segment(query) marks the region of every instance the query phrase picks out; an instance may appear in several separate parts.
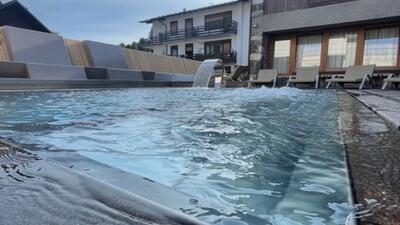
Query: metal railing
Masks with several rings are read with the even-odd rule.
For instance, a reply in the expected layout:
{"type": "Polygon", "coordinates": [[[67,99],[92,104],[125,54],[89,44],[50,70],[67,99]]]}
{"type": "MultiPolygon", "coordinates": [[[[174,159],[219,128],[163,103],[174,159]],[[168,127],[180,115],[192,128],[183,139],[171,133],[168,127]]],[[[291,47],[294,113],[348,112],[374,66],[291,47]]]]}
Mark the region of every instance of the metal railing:
{"type": "Polygon", "coordinates": [[[160,33],[156,36],[151,36],[147,41],[146,39],[145,45],[152,45],[159,44],[171,41],[183,40],[187,39],[200,37],[217,36],[227,34],[237,34],[237,30],[238,24],[236,21],[231,21],[227,22],[223,21],[216,21],[210,22],[205,24],[205,26],[200,26],[191,28],[181,29],[174,31],[160,33]]]}
{"type": "Polygon", "coordinates": [[[194,60],[203,61],[209,59],[219,59],[223,60],[224,63],[236,63],[237,59],[237,52],[235,51],[231,51],[233,52],[218,54],[211,55],[199,54],[195,54],[193,57],[194,60]]]}

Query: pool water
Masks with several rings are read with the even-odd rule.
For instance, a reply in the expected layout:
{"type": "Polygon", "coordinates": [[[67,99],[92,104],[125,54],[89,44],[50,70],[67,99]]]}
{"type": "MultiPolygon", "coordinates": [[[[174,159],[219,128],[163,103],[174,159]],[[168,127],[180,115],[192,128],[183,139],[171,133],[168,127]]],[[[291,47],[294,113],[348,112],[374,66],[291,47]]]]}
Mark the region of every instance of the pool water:
{"type": "Polygon", "coordinates": [[[344,224],[348,215],[352,212],[350,192],[343,147],[337,124],[337,99],[335,91],[305,91],[292,88],[272,89],[181,89],[133,89],[33,92],[0,92],[0,137],[9,138],[21,143],[34,144],[49,151],[72,150],[97,161],[120,169],[147,177],[220,206],[225,210],[210,210],[206,213],[193,211],[187,212],[210,224],[246,224],[253,225],[276,224],[344,224]]]}

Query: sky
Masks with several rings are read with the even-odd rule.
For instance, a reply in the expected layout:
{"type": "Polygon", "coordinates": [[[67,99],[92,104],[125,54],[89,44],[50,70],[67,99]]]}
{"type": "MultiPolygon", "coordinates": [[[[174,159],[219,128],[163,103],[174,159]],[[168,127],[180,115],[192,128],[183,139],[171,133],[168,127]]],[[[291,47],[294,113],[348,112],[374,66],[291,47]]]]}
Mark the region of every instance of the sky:
{"type": "Polygon", "coordinates": [[[229,1],[230,0],[20,0],[29,10],[51,30],[62,35],[67,38],[82,40],[91,40],[114,44],[129,43],[136,41],[142,37],[147,37],[152,26],[139,23],[139,21],[166,14],[182,11],[184,8],[191,9],[217,4],[229,1]]]}

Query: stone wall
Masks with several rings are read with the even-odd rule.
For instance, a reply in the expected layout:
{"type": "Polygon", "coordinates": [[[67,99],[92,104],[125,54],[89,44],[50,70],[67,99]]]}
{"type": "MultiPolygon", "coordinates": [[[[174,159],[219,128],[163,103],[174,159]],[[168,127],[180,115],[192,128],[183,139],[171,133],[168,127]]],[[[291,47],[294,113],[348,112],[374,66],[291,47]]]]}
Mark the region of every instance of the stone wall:
{"type": "MultiPolygon", "coordinates": [[[[260,29],[259,25],[256,24],[252,22],[251,26],[250,43],[250,60],[249,64],[250,70],[250,77],[254,77],[258,72],[261,67],[263,56],[263,33],[260,29]]],[[[251,3],[251,20],[253,21],[260,17],[264,16],[264,0],[252,0],[251,3]]]]}

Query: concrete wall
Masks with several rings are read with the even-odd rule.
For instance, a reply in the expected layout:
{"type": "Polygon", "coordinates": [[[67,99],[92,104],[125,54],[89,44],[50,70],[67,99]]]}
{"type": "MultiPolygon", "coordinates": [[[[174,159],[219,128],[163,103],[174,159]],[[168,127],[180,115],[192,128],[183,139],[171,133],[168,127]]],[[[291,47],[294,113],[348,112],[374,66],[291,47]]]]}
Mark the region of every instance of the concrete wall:
{"type": "Polygon", "coordinates": [[[200,62],[188,59],[179,58],[153,54],[141,51],[129,49],[124,49],[125,56],[128,64],[129,69],[133,70],[137,70],[157,72],[175,73],[182,74],[195,74],[200,65],[200,62]]]}
{"type": "Polygon", "coordinates": [[[128,69],[128,67],[123,50],[120,46],[91,41],[84,41],[85,46],[91,66],[109,68],[128,69]]]}
{"type": "Polygon", "coordinates": [[[193,82],[194,80],[195,75],[187,75],[168,73],[155,73],[155,75],[154,80],[159,81],[164,81],[179,82],[177,81],[184,82],[193,82]]]}
{"type": "MultiPolygon", "coordinates": [[[[185,55],[185,44],[194,43],[194,53],[203,54],[204,52],[204,42],[219,40],[231,39],[232,43],[232,50],[238,52],[237,64],[246,65],[248,64],[250,25],[250,1],[245,1],[234,4],[213,8],[175,16],[167,17],[165,21],[163,21],[167,26],[168,32],[170,29],[170,21],[178,21],[178,29],[185,29],[185,19],[193,18],[193,26],[205,26],[205,15],[214,14],[228,11],[232,11],[233,20],[238,22],[238,31],[237,35],[231,35],[219,38],[197,38],[174,42],[170,42],[161,45],[151,46],[155,54],[164,55],[170,55],[170,47],[173,45],[178,45],[179,55],[185,55]],[[166,44],[168,45],[168,52],[166,52],[166,44]]],[[[165,32],[165,28],[159,21],[154,21],[152,28],[152,34],[157,35],[160,33],[165,32]]]]}
{"type": "Polygon", "coordinates": [[[46,80],[86,80],[87,78],[85,71],[83,67],[68,66],[62,65],[37,64],[33,63],[28,63],[30,64],[26,64],[28,73],[29,74],[29,78],[33,79],[46,80]]]}
{"type": "Polygon", "coordinates": [[[21,69],[12,69],[11,66],[16,64],[3,64],[0,72],[2,77],[29,77],[33,79],[68,80],[82,80],[86,79],[85,70],[83,67],[98,67],[96,68],[87,69],[89,78],[94,79],[129,80],[143,80],[141,71],[161,72],[172,74],[184,74],[189,76],[196,73],[199,66],[200,62],[192,60],[178,58],[174,57],[162,56],[136,50],[124,49],[119,46],[90,41],[83,42],[74,40],[64,39],[58,35],[39,32],[11,27],[2,27],[0,30],[0,62],[10,61],[27,63],[26,73],[21,69]],[[111,68],[108,71],[100,68],[111,68]],[[129,69],[134,71],[126,71],[129,69]]]}
{"type": "Polygon", "coordinates": [[[58,35],[12,27],[5,26],[2,30],[7,43],[9,53],[11,60],[21,62],[40,63],[47,64],[68,65],[72,65],[65,47],[64,42],[62,37],[58,35]]]}
{"type": "Polygon", "coordinates": [[[319,7],[292,11],[267,15],[256,18],[252,23],[257,26],[264,32],[269,32],[287,30],[295,30],[310,27],[314,27],[329,26],[337,24],[354,23],[358,23],[364,21],[390,18],[391,17],[400,17],[400,0],[360,0],[349,2],[319,7]]]}

